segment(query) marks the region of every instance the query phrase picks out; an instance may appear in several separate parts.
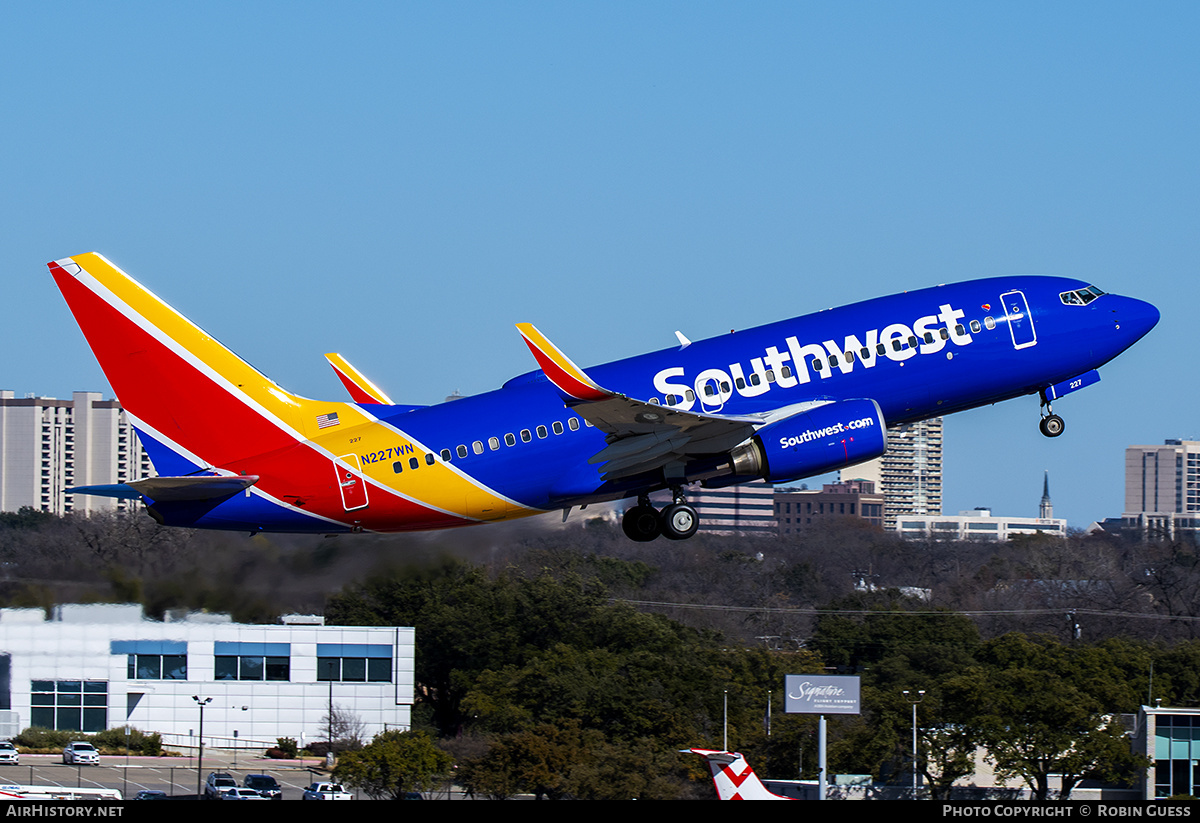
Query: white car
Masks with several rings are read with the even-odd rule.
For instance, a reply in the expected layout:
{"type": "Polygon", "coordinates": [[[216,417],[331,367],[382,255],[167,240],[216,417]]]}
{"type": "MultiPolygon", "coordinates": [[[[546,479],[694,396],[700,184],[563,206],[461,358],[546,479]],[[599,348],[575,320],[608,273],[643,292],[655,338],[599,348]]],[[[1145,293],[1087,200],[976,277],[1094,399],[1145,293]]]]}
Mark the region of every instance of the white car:
{"type": "Polygon", "coordinates": [[[74,741],[64,748],[62,755],[63,764],[99,765],[99,754],[92,744],[86,742],[74,741]]]}
{"type": "Polygon", "coordinates": [[[301,800],[352,800],[354,796],[344,791],[342,784],[323,782],[314,782],[304,790],[301,800]]]}
{"type": "Polygon", "coordinates": [[[247,788],[234,788],[224,791],[219,795],[219,799],[224,800],[255,800],[259,801],[267,799],[254,790],[247,788]]]}
{"type": "Polygon", "coordinates": [[[9,765],[19,765],[19,753],[15,746],[10,741],[0,741],[0,764],[9,765]]]}

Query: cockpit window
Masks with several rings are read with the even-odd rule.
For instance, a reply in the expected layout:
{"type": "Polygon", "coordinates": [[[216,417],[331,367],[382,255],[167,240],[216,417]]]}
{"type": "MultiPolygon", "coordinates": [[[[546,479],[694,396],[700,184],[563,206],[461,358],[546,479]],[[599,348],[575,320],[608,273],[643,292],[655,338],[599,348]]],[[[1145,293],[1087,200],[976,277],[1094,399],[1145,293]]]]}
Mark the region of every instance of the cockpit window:
{"type": "Polygon", "coordinates": [[[1060,294],[1060,301],[1066,305],[1086,305],[1095,299],[1106,293],[1094,286],[1088,286],[1085,288],[1073,291],[1064,292],[1060,294]]]}

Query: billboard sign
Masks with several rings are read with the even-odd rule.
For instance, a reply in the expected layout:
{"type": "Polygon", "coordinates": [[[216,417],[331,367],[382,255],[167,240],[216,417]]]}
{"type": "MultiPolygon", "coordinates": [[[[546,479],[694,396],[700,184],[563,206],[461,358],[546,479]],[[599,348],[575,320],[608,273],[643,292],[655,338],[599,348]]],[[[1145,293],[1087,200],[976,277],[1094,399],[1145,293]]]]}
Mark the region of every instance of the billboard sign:
{"type": "Polygon", "coordinates": [[[786,675],[785,680],[785,713],[822,714],[860,714],[860,677],[854,676],[799,675],[786,675]]]}

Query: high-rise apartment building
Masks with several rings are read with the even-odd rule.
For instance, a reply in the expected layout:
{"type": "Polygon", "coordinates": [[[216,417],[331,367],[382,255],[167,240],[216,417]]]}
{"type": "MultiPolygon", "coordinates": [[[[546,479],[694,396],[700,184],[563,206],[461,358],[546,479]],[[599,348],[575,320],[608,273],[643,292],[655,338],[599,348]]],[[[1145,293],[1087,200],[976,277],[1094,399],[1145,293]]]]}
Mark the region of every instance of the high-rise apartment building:
{"type": "Polygon", "coordinates": [[[1194,538],[1200,535],[1200,441],[1169,439],[1162,445],[1136,445],[1127,447],[1125,454],[1125,498],[1123,520],[1125,528],[1144,537],[1172,539],[1184,534],[1194,538]]]}
{"type": "Polygon", "coordinates": [[[1127,447],[1125,454],[1125,512],[1200,512],[1200,441],[1167,439],[1162,446],[1151,445],[1127,447]]]}
{"type": "Polygon", "coordinates": [[[133,501],[64,493],[67,487],[119,483],[155,475],[154,470],[123,410],[115,400],[104,400],[98,392],[75,392],[71,400],[42,397],[15,398],[13,391],[0,390],[0,511],[16,511],[24,506],[59,515],[71,512],[126,510],[137,504],[133,501]]]}
{"type": "Polygon", "coordinates": [[[888,449],[881,458],[843,470],[839,475],[842,480],[870,480],[884,497],[884,528],[894,530],[900,516],[938,516],[942,510],[942,461],[943,419],[939,417],[916,423],[890,428],[888,432],[888,449]]]}

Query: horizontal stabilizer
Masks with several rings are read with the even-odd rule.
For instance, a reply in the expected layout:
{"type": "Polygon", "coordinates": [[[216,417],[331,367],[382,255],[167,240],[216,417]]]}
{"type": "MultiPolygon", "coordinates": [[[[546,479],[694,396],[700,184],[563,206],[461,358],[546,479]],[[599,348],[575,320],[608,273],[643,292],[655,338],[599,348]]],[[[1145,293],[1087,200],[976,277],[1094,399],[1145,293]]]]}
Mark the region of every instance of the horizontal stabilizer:
{"type": "Polygon", "coordinates": [[[66,492],[72,494],[85,494],[123,499],[133,499],[141,496],[157,502],[208,500],[227,497],[249,488],[260,479],[257,475],[243,476],[211,476],[155,477],[120,484],[67,488],[66,492]]]}
{"type": "Polygon", "coordinates": [[[66,494],[79,494],[120,499],[136,499],[140,497],[139,493],[127,484],[122,483],[118,484],[97,485],[73,487],[65,489],[66,494]]]}

